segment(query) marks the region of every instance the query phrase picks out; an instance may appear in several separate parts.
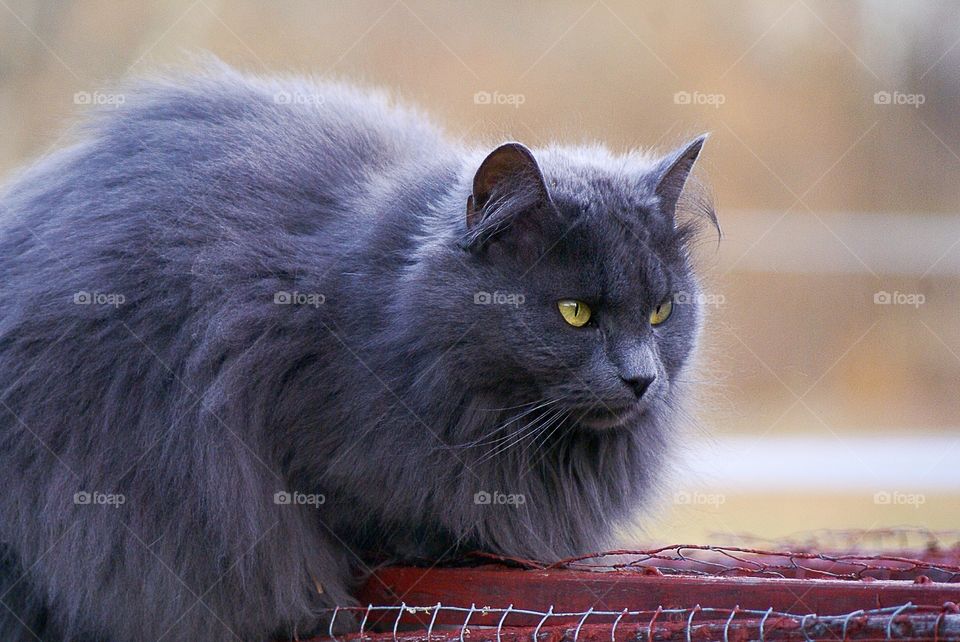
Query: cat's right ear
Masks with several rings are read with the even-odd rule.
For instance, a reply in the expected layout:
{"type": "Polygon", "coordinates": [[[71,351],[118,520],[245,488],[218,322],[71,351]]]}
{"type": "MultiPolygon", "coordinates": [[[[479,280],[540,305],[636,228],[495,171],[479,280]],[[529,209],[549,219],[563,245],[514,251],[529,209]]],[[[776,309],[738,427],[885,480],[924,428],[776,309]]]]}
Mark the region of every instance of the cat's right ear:
{"type": "Polygon", "coordinates": [[[656,181],[655,192],[659,198],[661,207],[665,214],[672,218],[675,213],[679,199],[689,176],[704,144],[707,139],[708,134],[702,134],[671,154],[661,160],[654,172],[654,177],[656,181]]]}
{"type": "Polygon", "coordinates": [[[474,176],[472,193],[468,198],[466,208],[466,223],[467,233],[461,244],[465,249],[479,249],[499,234],[509,228],[513,228],[512,234],[521,234],[533,224],[524,215],[549,204],[549,195],[542,172],[531,151],[521,143],[511,142],[499,146],[484,159],[474,176]]]}

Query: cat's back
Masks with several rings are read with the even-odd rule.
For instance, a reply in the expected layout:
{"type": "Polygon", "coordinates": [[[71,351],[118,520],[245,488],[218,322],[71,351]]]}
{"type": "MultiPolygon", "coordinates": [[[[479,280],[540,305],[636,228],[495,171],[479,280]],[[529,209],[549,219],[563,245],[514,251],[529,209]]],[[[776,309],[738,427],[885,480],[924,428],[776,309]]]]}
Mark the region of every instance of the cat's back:
{"type": "Polygon", "coordinates": [[[142,216],[157,224],[172,221],[202,225],[205,218],[219,226],[246,212],[252,224],[284,223],[284,211],[291,218],[313,207],[348,207],[373,179],[427,160],[445,145],[442,134],[417,112],[394,101],[387,93],[346,83],[298,78],[262,78],[243,74],[224,65],[210,63],[204,72],[137,81],[111,92],[110,106],[95,109],[72,132],[74,144],[45,157],[11,181],[1,194],[0,232],[8,231],[17,223],[50,226],[57,220],[67,226],[76,217],[89,224],[108,218],[113,223],[142,216]]]}
{"type": "Polygon", "coordinates": [[[154,78],[117,88],[110,106],[96,109],[73,132],[74,143],[40,161],[17,177],[0,195],[0,278],[40,278],[24,264],[37,261],[51,270],[86,274],[94,263],[106,271],[110,260],[142,270],[166,270],[177,275],[232,272],[236,261],[265,264],[285,259],[293,263],[299,253],[319,257],[346,243],[357,243],[358,232],[375,226],[364,218],[380,216],[375,198],[390,181],[436,159],[447,146],[441,132],[416,111],[398,104],[386,93],[339,82],[248,76],[216,62],[200,73],[154,78]]]}

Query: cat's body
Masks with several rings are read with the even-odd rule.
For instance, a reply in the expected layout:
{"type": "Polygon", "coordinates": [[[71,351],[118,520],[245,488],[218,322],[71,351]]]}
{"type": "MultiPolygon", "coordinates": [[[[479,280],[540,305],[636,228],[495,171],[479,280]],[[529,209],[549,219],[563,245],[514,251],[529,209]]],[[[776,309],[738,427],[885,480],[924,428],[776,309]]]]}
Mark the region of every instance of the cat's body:
{"type": "Polygon", "coordinates": [[[700,315],[694,305],[675,306],[673,326],[645,327],[646,310],[676,291],[697,292],[686,254],[687,227],[673,222],[672,206],[700,146],[661,164],[640,154],[618,159],[596,148],[537,152],[545,182],[515,145],[479,172],[487,151],[457,148],[416,113],[392,106],[384,97],[343,86],[255,80],[221,69],[187,81],[136,85],[120,109],[98,115],[75,143],[21,174],[0,199],[0,535],[5,560],[0,579],[0,638],[54,640],[254,640],[312,630],[320,608],[345,603],[366,551],[434,558],[455,549],[483,548],[545,560],[598,548],[646,495],[665,450],[700,315]],[[596,326],[566,326],[554,302],[567,296],[595,301],[596,326]],[[659,376],[636,406],[623,406],[631,367],[659,376]]]}

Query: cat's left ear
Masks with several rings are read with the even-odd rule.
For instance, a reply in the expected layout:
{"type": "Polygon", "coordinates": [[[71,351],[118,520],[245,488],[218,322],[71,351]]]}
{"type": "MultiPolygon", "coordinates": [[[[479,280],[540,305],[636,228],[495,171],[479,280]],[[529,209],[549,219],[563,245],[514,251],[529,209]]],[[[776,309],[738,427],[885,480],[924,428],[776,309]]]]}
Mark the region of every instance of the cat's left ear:
{"type": "Polygon", "coordinates": [[[708,136],[707,134],[703,134],[667,156],[658,163],[653,172],[655,182],[655,194],[659,197],[661,210],[668,216],[673,217],[675,213],[678,201],[691,171],[708,136]]]}
{"type": "Polygon", "coordinates": [[[534,227],[537,210],[550,204],[550,199],[543,174],[532,152],[521,143],[511,142],[499,146],[482,161],[473,179],[472,192],[467,201],[466,214],[467,235],[462,244],[466,248],[474,249],[482,246],[496,236],[509,230],[511,236],[523,236],[528,229],[534,227]]]}

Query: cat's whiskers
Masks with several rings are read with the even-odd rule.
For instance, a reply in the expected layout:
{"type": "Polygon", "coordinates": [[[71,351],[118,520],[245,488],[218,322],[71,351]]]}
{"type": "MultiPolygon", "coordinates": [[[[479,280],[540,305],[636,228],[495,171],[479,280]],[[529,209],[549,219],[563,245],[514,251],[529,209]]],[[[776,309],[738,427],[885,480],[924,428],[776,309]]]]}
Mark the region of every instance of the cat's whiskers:
{"type": "Polygon", "coordinates": [[[518,445],[529,436],[537,433],[543,425],[552,422],[557,415],[563,412],[561,408],[548,411],[529,422],[519,430],[512,433],[513,439],[509,440],[494,447],[485,455],[477,460],[476,464],[479,465],[518,445]]]}
{"type": "MultiPolygon", "coordinates": [[[[509,407],[497,408],[480,408],[479,410],[486,412],[506,411],[511,410],[519,409],[538,404],[541,404],[546,400],[542,399],[538,399],[533,401],[528,402],[509,407]]],[[[551,402],[558,401],[555,399],[550,399],[551,402]]]]}
{"type": "Polygon", "coordinates": [[[535,446],[531,456],[536,455],[538,451],[549,443],[550,439],[557,430],[562,427],[573,411],[571,410],[566,410],[562,415],[559,420],[555,423],[538,446],[538,442],[541,436],[546,432],[546,428],[540,431],[534,438],[528,446],[524,448],[524,453],[530,445],[535,446]]]}
{"type": "Polygon", "coordinates": [[[560,402],[563,398],[538,400],[535,407],[527,409],[523,412],[511,417],[509,420],[472,442],[456,446],[459,448],[469,448],[483,445],[494,444],[509,438],[518,432],[521,432],[525,427],[505,435],[496,436],[506,427],[535,412],[553,404],[560,402]]]}
{"type": "Polygon", "coordinates": [[[512,440],[517,441],[523,439],[525,433],[533,429],[538,423],[542,421],[552,412],[549,410],[541,414],[537,415],[519,428],[512,431],[508,434],[497,438],[489,442],[492,446],[487,452],[487,454],[481,457],[477,463],[486,461],[509,447],[512,440]]]}

